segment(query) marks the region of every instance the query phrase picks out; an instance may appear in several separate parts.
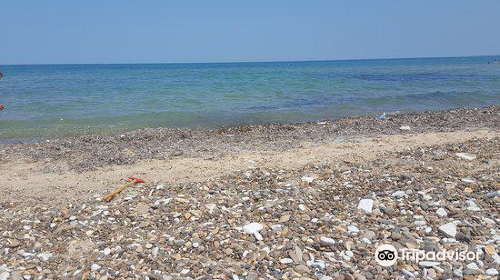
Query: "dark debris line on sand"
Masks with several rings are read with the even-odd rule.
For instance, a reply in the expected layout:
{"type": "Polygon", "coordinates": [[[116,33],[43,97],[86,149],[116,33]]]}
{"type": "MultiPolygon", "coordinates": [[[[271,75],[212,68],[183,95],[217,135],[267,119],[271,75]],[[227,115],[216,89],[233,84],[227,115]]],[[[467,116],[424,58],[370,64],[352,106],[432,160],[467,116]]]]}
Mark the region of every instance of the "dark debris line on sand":
{"type": "Polygon", "coordinates": [[[306,166],[296,171],[265,169],[254,166],[223,178],[201,183],[170,185],[148,185],[128,190],[110,203],[102,203],[99,195],[83,204],[65,205],[60,211],[40,204],[22,208],[14,203],[2,205],[0,209],[0,248],[0,277],[12,279],[93,279],[317,279],[325,280],[340,279],[492,279],[497,278],[500,261],[498,250],[500,242],[499,187],[500,138],[472,140],[461,144],[419,148],[397,152],[388,152],[375,161],[359,163],[340,162],[336,165],[306,166]],[[480,261],[401,262],[388,268],[381,268],[374,259],[375,247],[388,242],[398,248],[416,248],[428,251],[463,249],[481,253],[480,261]],[[360,199],[373,202],[373,206],[360,208],[360,199]],[[464,151],[473,154],[466,160],[455,155],[464,151]]]}
{"type": "Polygon", "coordinates": [[[183,154],[187,156],[197,157],[210,155],[218,157],[232,151],[263,151],[267,150],[280,151],[299,146],[302,141],[312,141],[316,143],[331,141],[340,135],[349,136],[390,134],[401,133],[400,126],[411,126],[411,133],[431,131],[451,131],[459,129],[478,128],[500,129],[500,106],[491,106],[479,109],[461,109],[392,115],[383,120],[372,117],[356,117],[324,122],[312,122],[296,124],[274,124],[252,125],[216,130],[198,130],[155,128],[137,130],[119,135],[89,135],[32,144],[11,144],[2,146],[4,163],[13,158],[27,157],[31,160],[56,163],[61,162],[78,171],[84,171],[115,164],[123,165],[146,159],[163,159],[183,154]]]}

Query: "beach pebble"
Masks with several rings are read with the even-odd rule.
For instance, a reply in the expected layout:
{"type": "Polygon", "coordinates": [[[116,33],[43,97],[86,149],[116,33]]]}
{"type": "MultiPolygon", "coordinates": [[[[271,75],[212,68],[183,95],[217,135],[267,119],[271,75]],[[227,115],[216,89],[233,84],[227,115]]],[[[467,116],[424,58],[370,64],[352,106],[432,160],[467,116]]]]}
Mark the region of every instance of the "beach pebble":
{"type": "Polygon", "coordinates": [[[361,199],[358,204],[358,206],[357,208],[367,213],[371,213],[373,208],[374,200],[370,199],[361,199]]]}
{"type": "Polygon", "coordinates": [[[495,191],[497,192],[493,192],[487,193],[484,197],[485,199],[489,199],[500,196],[500,191],[495,191]]]}
{"type": "Polygon", "coordinates": [[[448,213],[447,212],[444,208],[438,208],[436,212],[437,215],[441,217],[447,217],[448,213]]]}
{"type": "Polygon", "coordinates": [[[409,278],[414,278],[415,276],[413,273],[405,269],[402,269],[403,274],[409,278]]]}
{"type": "Polygon", "coordinates": [[[261,234],[259,233],[263,228],[263,226],[261,224],[253,222],[254,223],[250,223],[242,227],[243,231],[247,234],[252,235],[254,235],[257,240],[263,240],[263,238],[261,234]]]}
{"type": "Polygon", "coordinates": [[[110,255],[111,251],[111,249],[110,248],[106,248],[103,250],[103,254],[106,256],[110,255]]]}
{"type": "Polygon", "coordinates": [[[351,233],[359,233],[360,230],[355,226],[351,225],[349,226],[348,227],[348,232],[351,233]]]}
{"type": "Polygon", "coordinates": [[[460,158],[466,160],[471,161],[477,158],[478,157],[474,154],[466,153],[456,153],[455,155],[460,158]]]}
{"type": "Polygon", "coordinates": [[[457,233],[457,228],[455,224],[451,222],[440,226],[439,229],[440,231],[444,233],[448,236],[454,238],[456,238],[455,237],[457,233]]]}
{"type": "Polygon", "coordinates": [[[44,261],[50,260],[48,259],[52,257],[52,254],[50,253],[39,253],[37,256],[44,261]]]}
{"type": "Polygon", "coordinates": [[[398,198],[407,197],[408,195],[403,191],[397,191],[393,193],[392,196],[398,198]]]}
{"type": "Polygon", "coordinates": [[[311,183],[313,182],[315,178],[314,177],[304,176],[301,178],[302,181],[307,183],[311,183]]]}
{"type": "Polygon", "coordinates": [[[174,243],[175,246],[178,247],[183,247],[186,243],[186,241],[182,239],[178,239],[180,240],[175,240],[174,243]]]}
{"type": "Polygon", "coordinates": [[[326,265],[324,261],[317,260],[319,261],[307,261],[307,265],[320,270],[324,270],[326,267],[326,265]]]}
{"type": "Polygon", "coordinates": [[[8,272],[1,272],[0,275],[0,280],[8,280],[10,276],[10,273],[8,272]]]}
{"type": "Polygon", "coordinates": [[[491,269],[488,269],[485,271],[488,276],[497,276],[499,274],[498,270],[494,268],[489,268],[491,269]]]}
{"type": "Polygon", "coordinates": [[[476,181],[474,179],[470,178],[466,177],[468,178],[462,178],[461,181],[467,183],[475,183],[476,181]]]}
{"type": "Polygon", "coordinates": [[[427,267],[427,268],[436,266],[440,265],[440,262],[430,261],[421,261],[418,263],[420,267],[427,267]]]}
{"type": "Polygon", "coordinates": [[[334,239],[327,237],[320,237],[320,245],[324,247],[327,247],[335,245],[335,243],[336,243],[334,239]]]}
{"type": "Polygon", "coordinates": [[[466,202],[468,206],[467,209],[467,210],[472,211],[481,211],[481,210],[477,204],[473,201],[471,200],[467,200],[466,202]]]}

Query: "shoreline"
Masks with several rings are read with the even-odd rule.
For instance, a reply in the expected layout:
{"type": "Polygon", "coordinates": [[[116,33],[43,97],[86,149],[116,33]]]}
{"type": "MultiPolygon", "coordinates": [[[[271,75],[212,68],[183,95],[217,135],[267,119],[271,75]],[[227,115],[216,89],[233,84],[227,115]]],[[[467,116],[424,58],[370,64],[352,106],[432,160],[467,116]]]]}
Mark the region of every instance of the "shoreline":
{"type": "Polygon", "coordinates": [[[206,157],[208,153],[213,157],[218,157],[228,152],[269,150],[280,151],[296,147],[302,142],[323,143],[335,140],[339,137],[351,137],[419,133],[432,131],[441,132],[463,129],[500,129],[500,104],[481,108],[463,108],[387,115],[385,120],[381,120],[373,116],[359,116],[330,120],[300,123],[273,123],[237,126],[219,129],[157,128],[146,128],[118,134],[93,134],[49,140],[32,143],[20,143],[0,144],[4,156],[3,161],[8,161],[12,158],[30,161],[47,161],[56,164],[63,162],[68,164],[67,170],[87,171],[110,165],[124,165],[134,163],[138,161],[155,159],[160,160],[181,156],[198,157],[206,157]],[[401,126],[409,126],[410,130],[401,130],[401,126]]]}
{"type": "Polygon", "coordinates": [[[112,129],[100,132],[89,130],[87,131],[83,129],[76,133],[56,136],[17,137],[12,137],[0,138],[0,146],[6,145],[25,144],[35,144],[48,141],[63,141],[69,139],[74,139],[84,137],[110,137],[130,133],[137,133],[144,131],[161,133],[162,131],[169,132],[177,131],[192,132],[212,132],[216,131],[221,132],[229,130],[245,130],[246,128],[262,126],[262,127],[275,126],[283,126],[290,125],[298,127],[304,125],[325,122],[329,123],[340,122],[351,119],[359,119],[362,121],[365,119],[376,118],[382,114],[388,116],[396,116],[412,114],[418,114],[436,112],[445,112],[457,110],[474,110],[500,106],[500,105],[487,105],[478,107],[476,106],[455,107],[436,110],[397,111],[375,112],[370,112],[365,114],[351,115],[342,117],[322,118],[317,119],[309,118],[298,121],[259,121],[251,122],[237,121],[222,125],[211,124],[206,126],[202,125],[197,125],[173,127],[164,127],[160,126],[125,129],[112,129]]]}

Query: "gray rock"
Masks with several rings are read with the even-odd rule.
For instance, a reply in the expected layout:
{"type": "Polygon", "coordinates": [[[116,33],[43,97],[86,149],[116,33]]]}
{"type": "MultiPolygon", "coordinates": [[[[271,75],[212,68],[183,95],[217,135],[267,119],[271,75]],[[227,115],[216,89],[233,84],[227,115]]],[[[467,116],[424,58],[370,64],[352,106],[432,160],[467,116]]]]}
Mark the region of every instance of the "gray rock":
{"type": "Polygon", "coordinates": [[[392,196],[398,198],[407,197],[407,194],[403,191],[397,191],[393,193],[392,196]]]}
{"type": "Polygon", "coordinates": [[[181,239],[179,240],[175,240],[174,245],[178,247],[180,247],[184,246],[186,242],[184,242],[186,241],[181,239]]]}
{"type": "Polygon", "coordinates": [[[327,237],[320,237],[320,245],[323,247],[329,247],[335,245],[335,243],[336,243],[334,239],[327,237]]]}

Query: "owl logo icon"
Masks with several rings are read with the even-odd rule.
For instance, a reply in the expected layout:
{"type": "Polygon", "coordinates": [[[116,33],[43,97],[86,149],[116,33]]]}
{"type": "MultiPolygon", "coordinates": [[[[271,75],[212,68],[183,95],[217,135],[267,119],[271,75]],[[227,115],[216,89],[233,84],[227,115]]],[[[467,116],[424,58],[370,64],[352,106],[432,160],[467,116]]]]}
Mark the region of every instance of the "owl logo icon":
{"type": "Polygon", "coordinates": [[[397,262],[397,251],[395,247],[391,245],[387,244],[384,244],[377,247],[375,254],[375,258],[378,264],[384,267],[389,267],[393,265],[397,262]]]}

